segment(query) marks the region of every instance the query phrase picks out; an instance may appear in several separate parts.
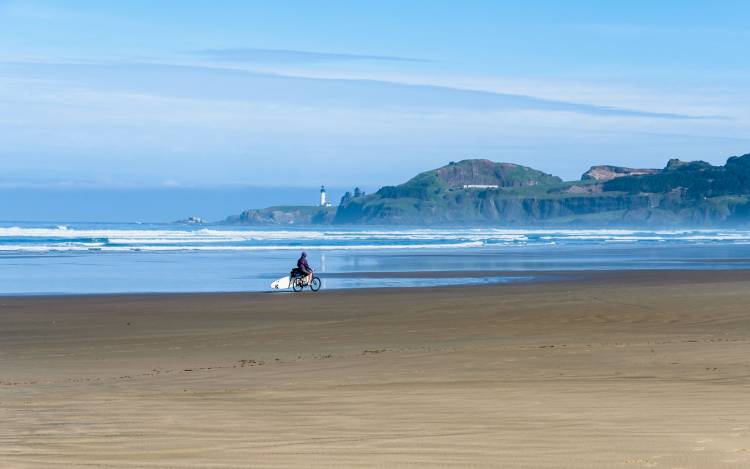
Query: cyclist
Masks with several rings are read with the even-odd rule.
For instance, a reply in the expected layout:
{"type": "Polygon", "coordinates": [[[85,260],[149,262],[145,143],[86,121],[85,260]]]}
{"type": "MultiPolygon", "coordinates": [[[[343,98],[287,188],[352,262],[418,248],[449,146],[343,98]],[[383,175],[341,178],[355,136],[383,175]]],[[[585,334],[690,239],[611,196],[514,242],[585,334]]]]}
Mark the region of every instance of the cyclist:
{"type": "Polygon", "coordinates": [[[297,262],[297,267],[298,271],[304,276],[304,282],[309,285],[312,279],[313,269],[309,265],[307,259],[307,252],[302,252],[300,257],[297,262]]]}

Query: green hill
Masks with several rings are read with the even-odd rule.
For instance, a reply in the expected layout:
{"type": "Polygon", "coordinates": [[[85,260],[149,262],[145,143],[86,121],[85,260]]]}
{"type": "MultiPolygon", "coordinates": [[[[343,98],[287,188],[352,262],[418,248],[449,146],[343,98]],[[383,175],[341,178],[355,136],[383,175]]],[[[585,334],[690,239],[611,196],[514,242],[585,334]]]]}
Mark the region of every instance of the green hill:
{"type": "Polygon", "coordinates": [[[750,214],[750,155],[730,158],[725,166],[712,166],[704,162],[683,162],[672,159],[664,170],[645,170],[609,171],[606,179],[589,178],[585,180],[565,182],[558,178],[527,167],[505,163],[494,163],[487,160],[466,160],[422,173],[401,185],[383,187],[374,194],[349,198],[338,209],[332,223],[344,224],[456,225],[460,224],[506,226],[521,225],[584,225],[617,226],[646,224],[660,226],[746,223],[750,214]]]}
{"type": "Polygon", "coordinates": [[[377,195],[383,198],[414,198],[422,200],[428,200],[446,191],[459,190],[469,185],[482,186],[495,186],[503,188],[523,187],[556,184],[563,183],[560,178],[527,167],[509,163],[497,163],[484,159],[472,159],[456,162],[452,162],[440,168],[421,173],[405,183],[398,186],[386,186],[377,191],[377,195]]]}

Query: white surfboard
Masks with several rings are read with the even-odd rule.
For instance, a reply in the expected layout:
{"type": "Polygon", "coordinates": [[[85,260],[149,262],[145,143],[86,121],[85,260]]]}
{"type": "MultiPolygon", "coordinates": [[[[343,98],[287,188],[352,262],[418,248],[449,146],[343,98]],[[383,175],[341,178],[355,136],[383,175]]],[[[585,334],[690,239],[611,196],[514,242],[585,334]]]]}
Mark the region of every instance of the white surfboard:
{"type": "Polygon", "coordinates": [[[271,288],[274,289],[286,289],[290,288],[290,278],[289,276],[285,276],[271,283],[271,288]]]}

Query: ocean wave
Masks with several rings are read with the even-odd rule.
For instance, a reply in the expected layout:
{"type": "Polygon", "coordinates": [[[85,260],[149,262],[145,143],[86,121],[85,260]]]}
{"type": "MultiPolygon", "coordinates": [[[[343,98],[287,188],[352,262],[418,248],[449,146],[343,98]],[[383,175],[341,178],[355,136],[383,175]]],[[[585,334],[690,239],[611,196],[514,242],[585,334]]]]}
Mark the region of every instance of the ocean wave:
{"type": "Polygon", "coordinates": [[[441,244],[436,243],[424,244],[394,244],[390,245],[376,244],[336,245],[271,245],[239,246],[190,246],[186,245],[158,246],[154,245],[132,246],[112,246],[58,245],[0,245],[0,252],[51,252],[74,251],[131,252],[148,251],[157,252],[180,251],[285,251],[290,250],[294,251],[305,250],[327,251],[340,250],[383,250],[406,249],[441,249],[482,247],[485,243],[479,242],[465,242],[441,244]]]}
{"type": "Polygon", "coordinates": [[[732,230],[684,229],[680,230],[580,229],[524,229],[478,228],[457,229],[441,228],[405,229],[279,229],[203,227],[183,229],[159,226],[153,227],[121,228],[59,225],[55,227],[16,226],[0,227],[0,252],[101,251],[121,252],[132,251],[211,251],[311,250],[446,249],[472,248],[485,246],[496,247],[520,245],[558,245],[588,243],[598,244],[627,243],[674,243],[678,244],[715,243],[750,243],[750,231],[732,230]]]}
{"type": "Polygon", "coordinates": [[[578,238],[589,238],[635,236],[656,236],[679,237],[701,236],[716,237],[739,237],[750,238],[750,231],[703,230],[656,230],[652,231],[616,229],[528,229],[474,228],[394,229],[390,230],[374,229],[349,229],[313,230],[307,229],[291,230],[269,229],[249,229],[245,230],[209,228],[189,229],[106,229],[101,228],[89,229],[72,228],[62,225],[55,228],[27,227],[0,227],[0,238],[13,236],[62,238],[73,237],[140,238],[155,238],[159,239],[186,238],[261,240],[268,239],[319,239],[333,237],[343,239],[374,238],[396,238],[429,239],[443,237],[512,238],[525,238],[531,236],[542,237],[546,236],[578,238]]]}

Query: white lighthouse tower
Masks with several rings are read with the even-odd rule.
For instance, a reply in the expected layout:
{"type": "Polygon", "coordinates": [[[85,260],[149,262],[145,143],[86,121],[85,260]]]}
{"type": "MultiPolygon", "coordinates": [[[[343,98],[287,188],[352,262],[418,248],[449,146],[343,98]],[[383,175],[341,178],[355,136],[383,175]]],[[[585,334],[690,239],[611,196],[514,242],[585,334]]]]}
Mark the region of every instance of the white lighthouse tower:
{"type": "Polygon", "coordinates": [[[324,207],[327,206],[327,197],[326,192],[324,184],[322,187],[321,185],[320,196],[320,206],[324,207]]]}

